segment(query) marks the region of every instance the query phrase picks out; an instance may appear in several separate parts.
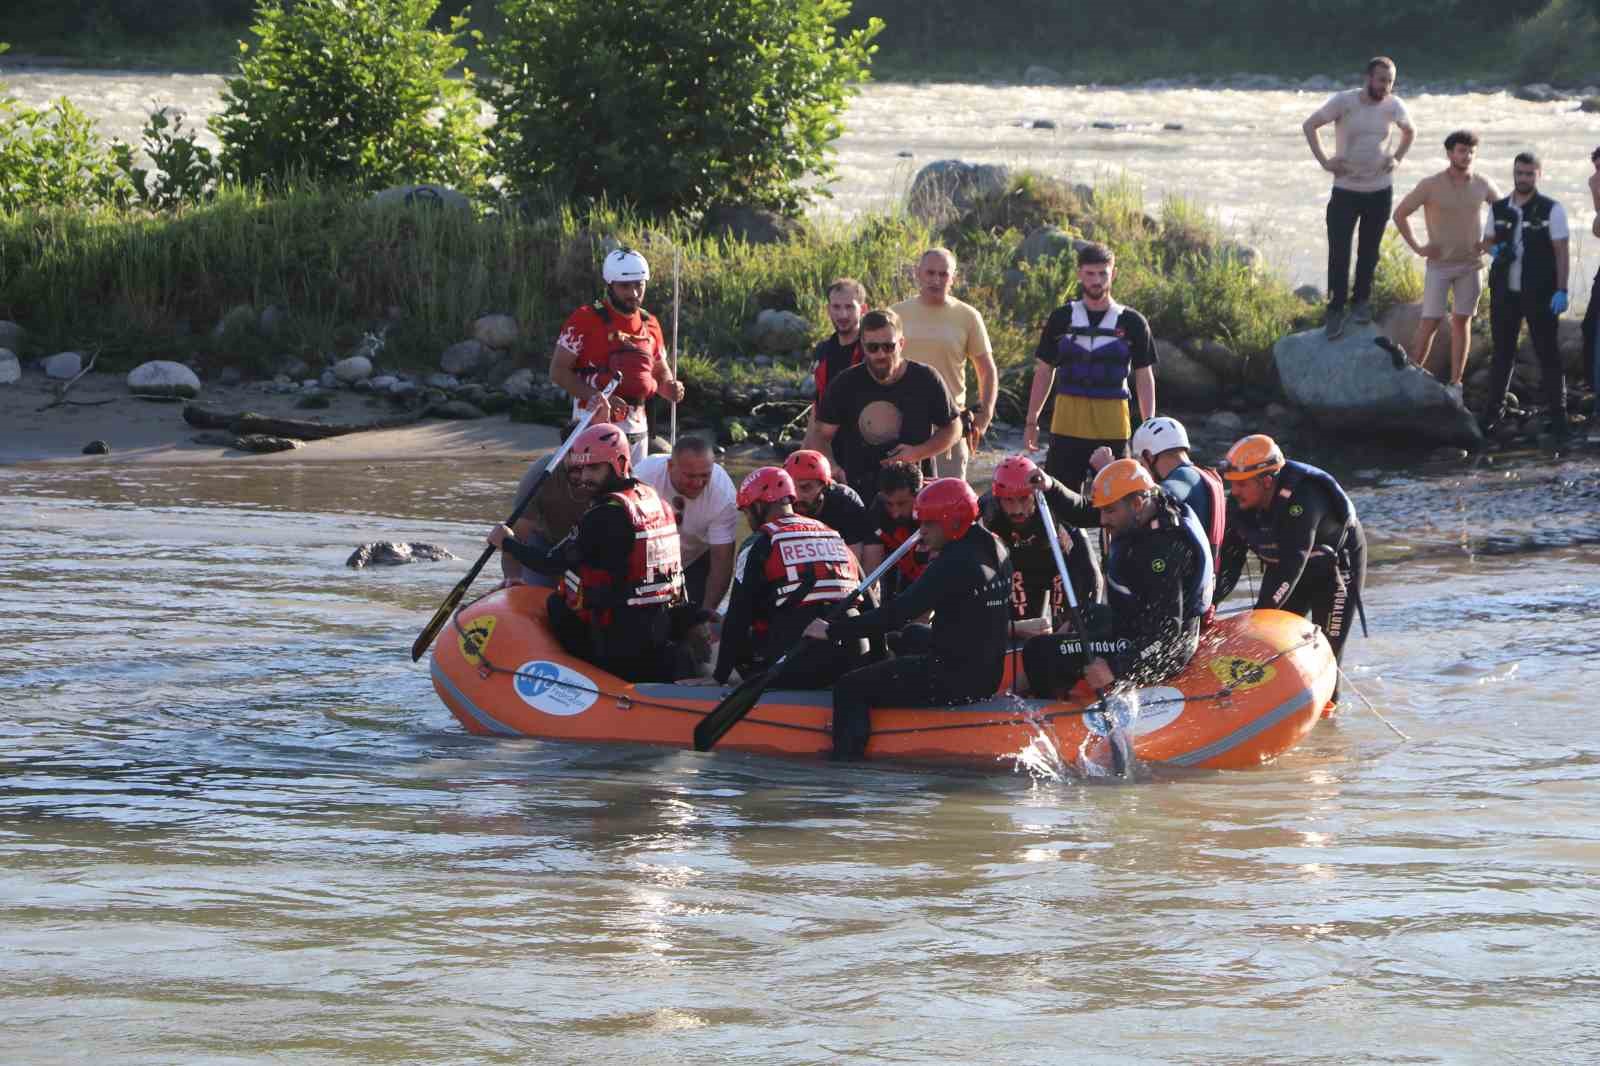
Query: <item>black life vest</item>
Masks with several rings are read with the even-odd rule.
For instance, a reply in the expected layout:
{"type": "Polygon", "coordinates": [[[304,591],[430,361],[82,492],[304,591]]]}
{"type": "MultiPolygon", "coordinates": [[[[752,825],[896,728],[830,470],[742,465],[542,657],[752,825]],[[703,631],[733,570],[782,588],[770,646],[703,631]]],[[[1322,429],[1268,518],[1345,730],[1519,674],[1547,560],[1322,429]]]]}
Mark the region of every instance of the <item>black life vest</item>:
{"type": "Polygon", "coordinates": [[[1129,534],[1113,538],[1107,564],[1107,599],[1118,617],[1131,617],[1143,609],[1131,592],[1132,583],[1124,572],[1130,552],[1129,545],[1135,537],[1176,531],[1191,543],[1196,563],[1191,572],[1185,575],[1184,598],[1185,621],[1197,619],[1204,624],[1212,617],[1215,582],[1215,570],[1206,531],[1192,510],[1163,490],[1159,497],[1160,505],[1154,518],[1129,534]]]}
{"type": "MultiPolygon", "coordinates": [[[[1520,283],[1519,291],[1544,305],[1556,290],[1556,258],[1550,230],[1550,221],[1555,205],[1554,199],[1536,193],[1520,208],[1522,237],[1520,283]]],[[[1506,244],[1509,250],[1495,258],[1490,271],[1491,287],[1508,290],[1511,267],[1517,257],[1515,250],[1519,214],[1508,196],[1492,203],[1491,210],[1496,242],[1506,244]]]]}
{"type": "Polygon", "coordinates": [[[593,506],[610,506],[604,499],[615,499],[625,509],[636,535],[626,571],[620,574],[582,561],[564,574],[562,592],[567,605],[580,619],[601,626],[611,625],[617,607],[638,608],[665,607],[684,598],[684,583],[677,526],[672,511],[651,487],[638,482],[627,488],[606,494],[593,506]]]}

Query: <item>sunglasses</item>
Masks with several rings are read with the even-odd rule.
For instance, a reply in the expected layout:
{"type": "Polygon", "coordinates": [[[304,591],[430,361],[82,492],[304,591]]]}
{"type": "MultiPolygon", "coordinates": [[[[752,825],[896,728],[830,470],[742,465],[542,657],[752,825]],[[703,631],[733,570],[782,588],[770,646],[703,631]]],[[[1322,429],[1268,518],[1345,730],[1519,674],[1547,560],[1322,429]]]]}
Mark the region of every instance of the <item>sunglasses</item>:
{"type": "Polygon", "coordinates": [[[884,352],[893,352],[897,347],[899,341],[879,342],[864,341],[862,344],[863,350],[869,353],[884,352]]]}
{"type": "Polygon", "coordinates": [[[676,518],[681,521],[683,517],[686,504],[685,498],[675,495],[672,499],[672,505],[676,518]]]}

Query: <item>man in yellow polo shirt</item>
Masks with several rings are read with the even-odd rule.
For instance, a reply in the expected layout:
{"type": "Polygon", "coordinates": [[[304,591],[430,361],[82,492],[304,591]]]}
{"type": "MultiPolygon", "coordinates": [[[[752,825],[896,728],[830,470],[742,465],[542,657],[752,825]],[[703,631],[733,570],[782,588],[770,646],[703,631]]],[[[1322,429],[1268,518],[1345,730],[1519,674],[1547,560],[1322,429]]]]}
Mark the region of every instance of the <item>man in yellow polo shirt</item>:
{"type": "Polygon", "coordinates": [[[1131,378],[1144,421],[1157,414],[1154,369],[1157,359],[1149,323],[1140,313],[1115,302],[1110,295],[1115,271],[1114,253],[1103,244],[1089,244],[1077,254],[1081,298],[1051,313],[1035,353],[1036,364],[1025,424],[1025,447],[1039,450],[1039,417],[1053,384],[1056,392],[1046,464],[1047,473],[1075,490],[1093,476],[1088,457],[1103,445],[1118,457],[1126,456],[1131,427],[1129,411],[1131,378]]]}
{"type": "MultiPolygon", "coordinates": [[[[979,387],[980,407],[971,414],[970,438],[974,443],[982,438],[993,418],[997,398],[998,374],[984,320],[976,309],[949,294],[957,272],[955,255],[945,248],[932,248],[922,255],[916,269],[918,295],[892,307],[901,320],[904,337],[904,356],[911,362],[928,366],[942,378],[958,411],[967,411],[966,365],[973,363],[979,387]]],[[[964,478],[970,454],[968,435],[964,434],[949,451],[933,457],[934,476],[964,478]]]]}

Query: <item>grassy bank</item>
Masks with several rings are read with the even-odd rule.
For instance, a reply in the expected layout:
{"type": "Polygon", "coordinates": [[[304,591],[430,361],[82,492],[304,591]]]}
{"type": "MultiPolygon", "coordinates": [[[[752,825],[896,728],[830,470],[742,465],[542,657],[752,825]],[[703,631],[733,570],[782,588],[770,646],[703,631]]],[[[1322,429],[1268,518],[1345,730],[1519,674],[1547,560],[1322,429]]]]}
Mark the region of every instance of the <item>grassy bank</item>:
{"type": "MultiPolygon", "coordinates": [[[[1071,253],[1026,264],[1015,255],[1026,232],[1048,225],[1114,245],[1119,257],[1118,297],[1148,314],[1159,337],[1221,341],[1236,355],[1238,382],[1260,383],[1272,342],[1317,314],[1281,281],[1232,256],[1211,218],[1191,204],[1174,199],[1148,212],[1136,188],[1123,184],[1102,187],[1089,202],[1042,175],[1021,175],[1006,191],[942,230],[901,214],[816,226],[790,244],[755,246],[700,238],[685,225],[647,226],[623,213],[600,211],[583,220],[564,210],[536,220],[498,213],[376,208],[337,190],[307,186],[275,199],[244,189],[225,189],[212,203],[175,217],[55,210],[0,216],[0,318],[13,318],[29,330],[29,357],[64,349],[101,350],[101,368],[127,368],[149,358],[192,359],[204,367],[268,375],[289,356],[315,367],[349,353],[368,329],[387,327],[383,367],[426,370],[486,312],[510,312],[523,326],[518,362],[541,368],[566,314],[599,291],[597,266],[608,238],[643,249],[657,272],[647,303],[669,321],[672,248],[681,251],[683,372],[693,390],[738,404],[762,381],[796,385],[805,372],[803,352],[757,362],[745,330],[764,308],[792,310],[813,324],[813,342],[826,334],[825,284],[836,275],[859,277],[879,305],[911,293],[910,265],[923,247],[951,243],[963,259],[959,295],[983,311],[1008,382],[1013,418],[1039,327],[1074,286],[1071,253]],[[274,305],[287,309],[281,327],[265,334],[254,311],[274,305]]],[[[1380,287],[1394,298],[1405,298],[1415,279],[1403,257],[1391,258],[1380,287]]]]}

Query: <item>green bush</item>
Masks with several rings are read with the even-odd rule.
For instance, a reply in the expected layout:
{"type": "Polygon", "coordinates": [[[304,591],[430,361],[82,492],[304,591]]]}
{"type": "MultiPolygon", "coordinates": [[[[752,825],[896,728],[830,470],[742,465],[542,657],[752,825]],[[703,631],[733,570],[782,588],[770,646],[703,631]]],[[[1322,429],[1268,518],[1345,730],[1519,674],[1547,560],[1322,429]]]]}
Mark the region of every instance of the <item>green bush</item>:
{"type": "Polygon", "coordinates": [[[455,17],[444,32],[429,28],[438,0],[262,0],[252,31],[259,40],[253,55],[243,43],[238,76],[227,79],[222,96],[224,111],[210,122],[222,145],[222,167],[239,182],[281,184],[296,174],[368,190],[408,182],[436,182],[471,191],[481,183],[484,156],[479,104],[469,72],[457,79],[448,74],[464,57],[465,19],[455,17]]]}
{"type": "Polygon", "coordinates": [[[200,202],[208,196],[220,179],[220,166],[209,149],[197,143],[193,131],[184,132],[182,113],[163,108],[151,113],[142,133],[143,150],[155,166],[154,171],[139,167],[132,148],[120,141],[114,143],[112,154],[117,166],[127,178],[136,202],[154,211],[174,211],[200,202]]]}
{"type": "Polygon", "coordinates": [[[484,92],[499,116],[492,135],[499,168],[516,191],[584,204],[606,198],[651,216],[700,211],[716,202],[742,203],[792,213],[824,190],[832,172],[829,144],[841,133],[843,112],[855,86],[867,77],[878,21],[842,36],[834,26],[850,12],[850,0],[638,0],[634,3],[595,3],[591,0],[502,0],[506,29],[487,52],[493,75],[484,92]]]}

